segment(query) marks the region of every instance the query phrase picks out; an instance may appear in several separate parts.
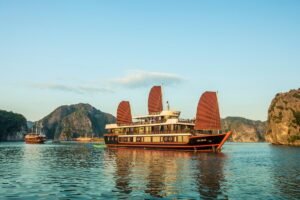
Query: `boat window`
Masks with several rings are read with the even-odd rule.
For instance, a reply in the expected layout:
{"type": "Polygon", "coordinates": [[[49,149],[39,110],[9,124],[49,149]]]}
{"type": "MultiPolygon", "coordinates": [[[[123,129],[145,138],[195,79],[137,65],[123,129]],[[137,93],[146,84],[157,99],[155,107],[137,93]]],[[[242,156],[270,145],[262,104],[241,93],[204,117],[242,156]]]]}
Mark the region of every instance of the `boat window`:
{"type": "Polygon", "coordinates": [[[163,138],[163,142],[168,142],[168,136],[164,136],[163,138]]]}
{"type": "Polygon", "coordinates": [[[151,132],[154,133],[155,131],[153,130],[155,130],[154,126],[151,126],[151,132]]]}
{"type": "Polygon", "coordinates": [[[178,125],[174,125],[174,130],[177,131],[178,129],[178,125]]]}
{"type": "Polygon", "coordinates": [[[151,127],[146,127],[146,133],[151,133],[151,127]]]}
{"type": "Polygon", "coordinates": [[[180,142],[184,142],[182,140],[182,136],[177,136],[177,141],[180,142]]]}
{"type": "Polygon", "coordinates": [[[137,134],[139,133],[139,128],[137,127],[135,128],[134,129],[134,133],[137,134]]]}
{"type": "Polygon", "coordinates": [[[168,142],[173,142],[174,141],[174,137],[172,136],[168,136],[168,142]]]}
{"type": "Polygon", "coordinates": [[[126,137],[120,137],[119,140],[119,142],[127,142],[128,140],[128,138],[126,137]]]}
{"type": "Polygon", "coordinates": [[[160,131],[163,132],[164,130],[164,126],[160,126],[160,131]]]}
{"type": "Polygon", "coordinates": [[[136,137],[136,142],[142,142],[142,137],[136,137]]]}
{"type": "Polygon", "coordinates": [[[144,133],[144,127],[140,127],[139,130],[140,135],[141,134],[144,133]]]}
{"type": "Polygon", "coordinates": [[[183,125],[178,125],[178,130],[181,132],[183,129],[183,125]]]}
{"type": "Polygon", "coordinates": [[[160,142],[160,137],[155,136],[153,137],[152,138],[152,142],[160,142]]]}
{"type": "Polygon", "coordinates": [[[183,136],[183,142],[188,142],[189,140],[188,136],[183,136]]]}
{"type": "Polygon", "coordinates": [[[168,125],[167,128],[168,131],[173,131],[173,125],[168,125]]]}
{"type": "Polygon", "coordinates": [[[144,142],[151,142],[151,137],[144,137],[144,142]]]}
{"type": "Polygon", "coordinates": [[[158,126],[154,126],[154,132],[157,132],[158,133],[160,129],[160,127],[158,126]]]}

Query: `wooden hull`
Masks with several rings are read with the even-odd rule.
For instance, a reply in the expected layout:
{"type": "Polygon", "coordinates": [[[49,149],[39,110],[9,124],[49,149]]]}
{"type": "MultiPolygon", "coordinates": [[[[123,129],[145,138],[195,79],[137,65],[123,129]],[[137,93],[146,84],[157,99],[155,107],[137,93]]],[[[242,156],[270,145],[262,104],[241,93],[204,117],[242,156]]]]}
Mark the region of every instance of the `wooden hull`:
{"type": "Polygon", "coordinates": [[[230,132],[224,134],[208,135],[190,136],[187,142],[176,142],[179,140],[174,139],[175,135],[169,136],[164,136],[162,142],[147,142],[131,141],[130,139],[125,142],[120,142],[119,136],[115,135],[108,135],[103,137],[107,146],[111,148],[115,147],[132,148],[156,149],[182,150],[190,151],[211,152],[220,152],[223,145],[231,134],[230,132]],[[173,141],[169,138],[173,136],[173,141]]]}

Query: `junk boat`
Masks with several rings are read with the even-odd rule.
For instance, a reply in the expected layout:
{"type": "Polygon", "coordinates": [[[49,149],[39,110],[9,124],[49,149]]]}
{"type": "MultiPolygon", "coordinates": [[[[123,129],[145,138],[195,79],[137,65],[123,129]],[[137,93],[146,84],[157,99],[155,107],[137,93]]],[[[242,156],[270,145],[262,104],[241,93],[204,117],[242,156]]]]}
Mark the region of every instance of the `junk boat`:
{"type": "Polygon", "coordinates": [[[46,136],[42,134],[42,128],[40,128],[40,133],[38,133],[38,126],[36,124],[36,131],[34,134],[33,132],[26,135],[25,138],[25,143],[30,144],[43,144],[46,140],[46,136]]]}
{"type": "Polygon", "coordinates": [[[25,137],[25,142],[28,144],[43,144],[46,140],[46,136],[42,135],[31,134],[27,134],[25,137]]]}
{"type": "Polygon", "coordinates": [[[104,141],[109,148],[114,147],[123,147],[127,148],[132,147],[136,148],[157,149],[191,150],[193,151],[208,152],[220,152],[223,145],[231,134],[231,131],[222,134],[221,127],[221,123],[217,96],[217,92],[205,91],[200,98],[197,109],[196,118],[193,120],[184,120],[180,118],[180,112],[170,110],[168,105],[168,110],[163,110],[162,95],[162,90],[161,86],[155,86],[151,88],[148,100],[148,110],[149,114],[144,116],[140,116],[132,118],[130,103],[127,101],[123,101],[118,105],[116,124],[106,124],[107,134],[104,135],[104,141]]]}

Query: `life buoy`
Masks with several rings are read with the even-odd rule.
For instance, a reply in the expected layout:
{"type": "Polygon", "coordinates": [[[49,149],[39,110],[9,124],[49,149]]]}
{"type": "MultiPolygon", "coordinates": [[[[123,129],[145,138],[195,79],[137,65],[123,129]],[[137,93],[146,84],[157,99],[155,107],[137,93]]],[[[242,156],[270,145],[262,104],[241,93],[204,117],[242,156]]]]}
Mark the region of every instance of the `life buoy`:
{"type": "Polygon", "coordinates": [[[141,137],[137,137],[136,140],[137,142],[141,142],[141,137]]]}
{"type": "Polygon", "coordinates": [[[168,142],[173,142],[173,137],[171,135],[168,140],[170,141],[168,142]]]}

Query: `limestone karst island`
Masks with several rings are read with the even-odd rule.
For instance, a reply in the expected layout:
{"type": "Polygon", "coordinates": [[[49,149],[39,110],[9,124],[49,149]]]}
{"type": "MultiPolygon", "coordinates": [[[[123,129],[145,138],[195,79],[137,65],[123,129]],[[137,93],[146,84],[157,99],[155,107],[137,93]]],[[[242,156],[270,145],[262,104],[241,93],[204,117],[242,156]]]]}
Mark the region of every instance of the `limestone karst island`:
{"type": "MultiPolygon", "coordinates": [[[[35,126],[41,126],[42,131],[49,140],[58,141],[71,141],[81,137],[90,137],[101,138],[106,132],[105,125],[116,122],[115,112],[111,114],[103,112],[88,104],[79,103],[74,105],[68,105],[60,106],[43,118],[35,122],[27,121],[23,115],[2,110],[1,112],[0,137],[1,141],[23,141],[26,134],[34,132],[36,128],[41,129],[35,126]]],[[[228,117],[221,119],[222,130],[227,131],[231,130],[233,134],[229,137],[229,141],[236,142],[267,142],[272,144],[300,146],[300,89],[294,89],[287,92],[277,93],[274,98],[270,103],[267,121],[254,120],[246,119],[242,117],[228,117]]]]}

